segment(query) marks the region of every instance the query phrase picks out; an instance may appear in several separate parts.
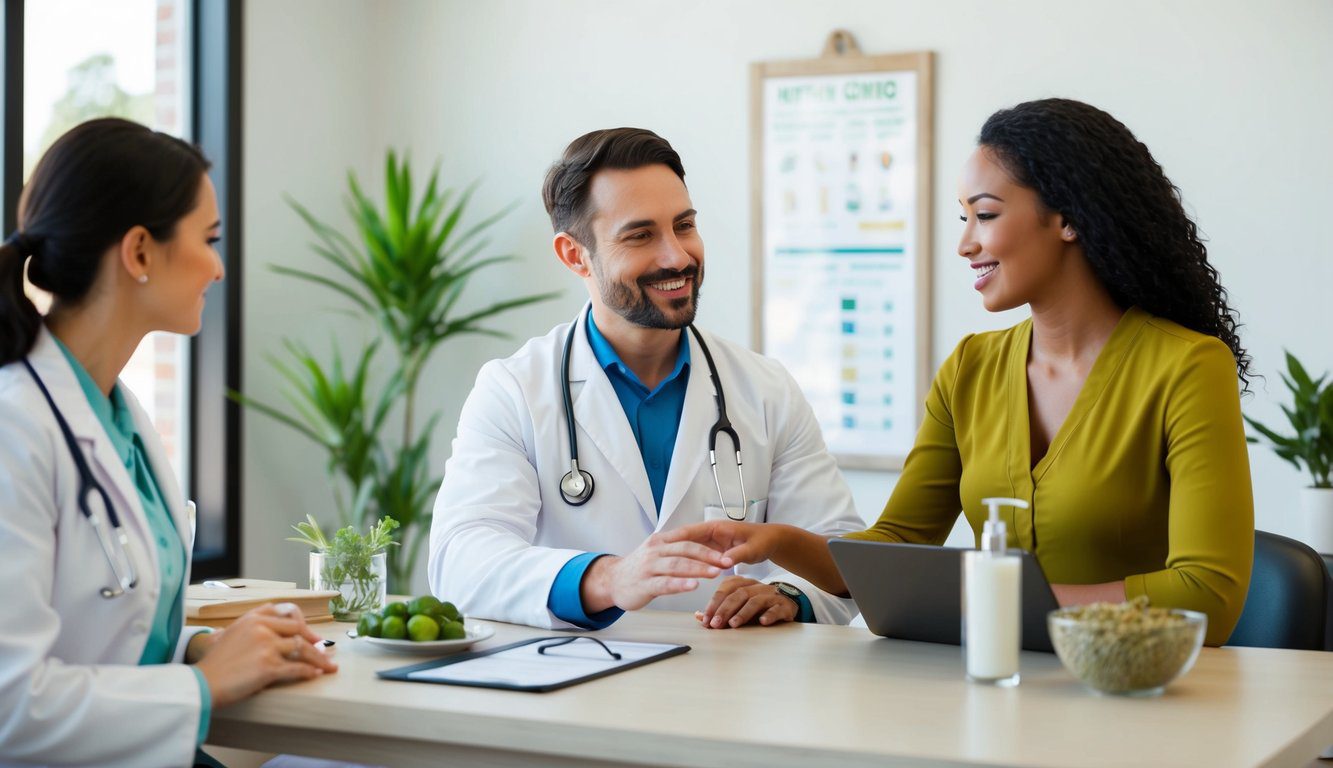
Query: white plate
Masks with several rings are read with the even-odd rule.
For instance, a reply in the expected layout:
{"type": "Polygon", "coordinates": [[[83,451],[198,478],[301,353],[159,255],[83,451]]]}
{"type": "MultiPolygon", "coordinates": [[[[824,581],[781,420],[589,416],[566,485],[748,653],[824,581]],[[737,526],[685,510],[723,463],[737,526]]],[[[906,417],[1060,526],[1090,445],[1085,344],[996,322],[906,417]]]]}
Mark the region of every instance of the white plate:
{"type": "Polygon", "coordinates": [[[475,643],[492,637],[496,631],[492,626],[465,622],[466,637],[460,639],[417,642],[405,639],[392,639],[368,637],[360,638],[355,629],[348,630],[347,637],[358,639],[394,652],[418,655],[441,655],[466,649],[475,643]]]}

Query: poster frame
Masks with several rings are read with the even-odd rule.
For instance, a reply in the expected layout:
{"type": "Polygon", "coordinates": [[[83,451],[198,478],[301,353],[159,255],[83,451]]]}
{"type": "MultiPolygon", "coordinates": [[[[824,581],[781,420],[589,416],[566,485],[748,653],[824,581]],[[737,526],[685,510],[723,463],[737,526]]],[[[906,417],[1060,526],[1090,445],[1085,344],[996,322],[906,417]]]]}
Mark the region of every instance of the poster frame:
{"type": "MultiPolygon", "coordinates": [[[[853,37],[843,30],[832,32],[821,58],[756,62],[751,64],[750,81],[751,160],[751,268],[752,346],[756,351],[764,351],[765,253],[764,202],[767,182],[764,170],[764,137],[766,132],[764,94],[765,82],[771,78],[781,78],[913,71],[916,75],[916,159],[914,241],[915,290],[909,293],[914,299],[915,338],[913,387],[912,398],[916,404],[914,432],[924,417],[924,400],[932,379],[931,358],[932,318],[931,299],[933,154],[934,134],[934,53],[922,51],[863,56],[853,37]]],[[[907,453],[856,454],[833,451],[833,455],[842,469],[901,471],[907,453]]]]}

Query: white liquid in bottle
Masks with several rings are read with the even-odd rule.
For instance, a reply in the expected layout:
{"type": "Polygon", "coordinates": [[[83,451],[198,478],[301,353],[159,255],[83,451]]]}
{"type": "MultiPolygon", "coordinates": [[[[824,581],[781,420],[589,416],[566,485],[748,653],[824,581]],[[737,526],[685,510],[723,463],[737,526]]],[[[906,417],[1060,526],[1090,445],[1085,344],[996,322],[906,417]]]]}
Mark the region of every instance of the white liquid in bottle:
{"type": "Polygon", "coordinates": [[[969,680],[1003,686],[1017,685],[1019,681],[1019,656],[1021,641],[1021,558],[1006,552],[1006,533],[1004,524],[999,518],[999,506],[1003,504],[1024,508],[1029,505],[1018,499],[988,498],[981,501],[989,506],[989,518],[983,528],[982,549],[965,553],[963,565],[964,636],[966,673],[969,680]]]}

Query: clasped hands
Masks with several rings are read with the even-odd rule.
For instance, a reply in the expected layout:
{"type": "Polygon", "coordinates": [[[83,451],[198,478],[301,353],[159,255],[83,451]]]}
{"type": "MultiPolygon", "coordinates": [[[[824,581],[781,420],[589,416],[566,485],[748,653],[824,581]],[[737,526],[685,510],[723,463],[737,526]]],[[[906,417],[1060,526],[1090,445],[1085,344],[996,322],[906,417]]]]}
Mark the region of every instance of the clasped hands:
{"type": "MultiPolygon", "coordinates": [[[[594,561],[585,574],[580,595],[588,613],[597,613],[615,606],[627,611],[641,608],[656,597],[692,591],[698,587],[700,579],[712,579],[735,564],[764,562],[769,559],[778,542],[776,532],[768,532],[763,525],[730,521],[710,521],[652,535],[641,545],[624,557],[604,556],[594,561]]],[[[705,628],[732,628],[755,622],[765,625],[795,620],[798,608],[795,601],[779,593],[773,585],[738,576],[731,576],[724,580],[704,610],[696,613],[696,617],[705,628]]]]}

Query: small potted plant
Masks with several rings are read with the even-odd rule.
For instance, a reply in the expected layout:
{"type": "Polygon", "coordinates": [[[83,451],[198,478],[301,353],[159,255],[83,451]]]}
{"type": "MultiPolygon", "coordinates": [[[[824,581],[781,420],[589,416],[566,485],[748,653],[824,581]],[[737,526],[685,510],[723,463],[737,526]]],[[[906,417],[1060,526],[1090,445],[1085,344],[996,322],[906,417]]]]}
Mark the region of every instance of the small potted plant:
{"type": "MultiPolygon", "coordinates": [[[[1293,397],[1293,405],[1281,407],[1295,432],[1292,436],[1280,435],[1251,418],[1245,417],[1246,422],[1268,440],[1276,454],[1296,467],[1309,472],[1313,484],[1302,490],[1301,503],[1307,535],[1307,543],[1319,552],[1333,554],[1333,482],[1330,477],[1333,466],[1333,383],[1325,384],[1328,374],[1312,379],[1298,360],[1288,352],[1286,356],[1288,372],[1281,376],[1293,397]]],[[[1251,436],[1249,442],[1259,442],[1251,436]]]]}
{"type": "Polygon", "coordinates": [[[309,555],[309,581],[311,590],[335,590],[341,593],[330,601],[330,610],[335,620],[356,622],[363,613],[379,611],[384,603],[387,590],[387,549],[396,544],[391,534],[399,525],[393,518],[381,518],[367,535],[362,535],[351,525],[338,529],[331,541],[323,532],[318,522],[308,514],[307,521],[291,526],[300,536],[287,539],[308,546],[313,550],[309,555]]]}

